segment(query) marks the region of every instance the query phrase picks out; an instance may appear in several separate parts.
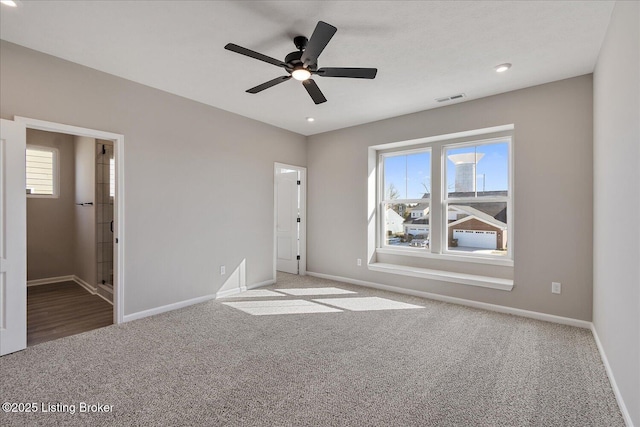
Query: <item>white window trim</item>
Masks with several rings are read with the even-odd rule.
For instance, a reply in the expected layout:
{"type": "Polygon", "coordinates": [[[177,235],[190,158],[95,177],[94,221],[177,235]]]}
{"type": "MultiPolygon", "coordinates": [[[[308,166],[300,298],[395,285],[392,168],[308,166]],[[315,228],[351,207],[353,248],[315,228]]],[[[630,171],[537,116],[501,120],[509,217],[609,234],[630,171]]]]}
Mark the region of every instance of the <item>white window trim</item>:
{"type": "Polygon", "coordinates": [[[32,194],[30,193],[26,194],[27,198],[44,198],[55,199],[59,198],[60,194],[59,187],[60,189],[60,168],[59,151],[56,147],[41,146],[37,145],[27,144],[26,149],[51,152],[52,154],[52,166],[53,194],[32,194]]]}
{"type": "MultiPolygon", "coordinates": [[[[368,198],[367,209],[368,227],[367,249],[368,269],[375,271],[440,280],[511,291],[514,280],[471,275],[463,280],[459,273],[444,271],[418,268],[401,265],[376,263],[376,253],[412,257],[427,258],[461,262],[513,267],[514,263],[513,243],[514,215],[513,202],[508,210],[508,229],[509,247],[508,259],[478,256],[467,256],[459,254],[425,252],[421,249],[413,248],[394,249],[384,246],[384,231],[381,227],[384,212],[381,212],[381,196],[379,192],[383,185],[383,174],[379,173],[380,154],[388,150],[400,151],[407,146],[407,151],[420,150],[436,142],[445,145],[458,144],[466,142],[473,146],[481,141],[509,137],[509,197],[513,201],[514,171],[513,138],[514,124],[510,124],[468,131],[446,134],[411,140],[387,143],[368,147],[368,198]]],[[[430,216],[433,211],[432,201],[433,197],[433,187],[430,202],[430,216]]],[[[433,237],[432,230],[430,230],[431,240],[433,237]]],[[[441,226],[440,235],[444,233],[441,226]]],[[[440,198],[444,194],[442,188],[440,198]]],[[[442,187],[445,180],[441,180],[442,187]]],[[[430,217],[430,227],[432,222],[430,217]]]]}
{"type": "Polygon", "coordinates": [[[409,257],[435,259],[446,261],[458,261],[470,263],[484,264],[502,266],[514,266],[513,259],[499,258],[479,255],[473,256],[464,255],[464,253],[455,252],[455,254],[445,253],[436,253],[428,252],[423,249],[410,247],[401,249],[394,249],[389,246],[376,248],[376,252],[381,254],[405,256],[409,257]]]}
{"type": "Polygon", "coordinates": [[[432,269],[405,266],[383,263],[374,263],[369,265],[370,270],[379,272],[395,274],[412,277],[423,278],[472,286],[482,287],[506,291],[512,291],[514,284],[513,279],[507,279],[485,276],[462,273],[458,273],[432,269]]]}

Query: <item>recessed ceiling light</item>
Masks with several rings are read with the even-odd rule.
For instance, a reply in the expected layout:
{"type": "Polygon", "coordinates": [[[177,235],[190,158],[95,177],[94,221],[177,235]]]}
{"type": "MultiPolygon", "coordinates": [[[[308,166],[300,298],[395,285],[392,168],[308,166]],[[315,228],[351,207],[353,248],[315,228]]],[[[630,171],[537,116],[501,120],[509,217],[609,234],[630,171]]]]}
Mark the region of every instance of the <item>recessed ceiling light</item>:
{"type": "Polygon", "coordinates": [[[513,65],[509,63],[505,63],[503,64],[498,65],[495,67],[496,72],[501,73],[507,71],[513,65]]]}
{"type": "Polygon", "coordinates": [[[307,117],[306,120],[308,122],[313,122],[316,120],[312,117],[307,117]]]}
{"type": "Polygon", "coordinates": [[[1,3],[4,5],[12,7],[17,7],[17,3],[15,1],[11,0],[0,0],[0,4],[1,3]]]}

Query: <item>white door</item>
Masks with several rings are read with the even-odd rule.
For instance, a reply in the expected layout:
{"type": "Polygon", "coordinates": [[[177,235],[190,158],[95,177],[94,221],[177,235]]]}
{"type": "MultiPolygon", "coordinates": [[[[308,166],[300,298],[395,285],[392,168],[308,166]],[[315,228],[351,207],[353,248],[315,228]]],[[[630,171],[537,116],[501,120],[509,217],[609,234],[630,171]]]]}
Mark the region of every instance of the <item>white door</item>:
{"type": "Polygon", "coordinates": [[[25,156],[26,144],[25,125],[7,120],[1,120],[0,125],[0,356],[24,349],[27,343],[26,324],[26,162],[25,156]]]}
{"type": "Polygon", "coordinates": [[[299,213],[298,204],[298,187],[299,173],[297,170],[276,166],[275,177],[276,223],[276,270],[294,274],[298,274],[298,237],[299,239],[298,224],[299,213]]]}
{"type": "Polygon", "coordinates": [[[275,163],[274,187],[275,219],[275,246],[276,270],[294,274],[306,274],[305,252],[304,195],[305,184],[304,182],[306,169],[299,167],[275,163]]]}

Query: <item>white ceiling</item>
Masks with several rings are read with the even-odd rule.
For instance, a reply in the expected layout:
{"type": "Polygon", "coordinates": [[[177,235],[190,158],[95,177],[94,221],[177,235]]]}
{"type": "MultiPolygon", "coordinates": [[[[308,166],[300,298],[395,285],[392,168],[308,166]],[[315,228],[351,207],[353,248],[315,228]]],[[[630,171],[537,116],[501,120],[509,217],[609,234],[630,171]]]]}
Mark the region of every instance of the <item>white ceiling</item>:
{"type": "Polygon", "coordinates": [[[305,135],[313,134],[441,106],[434,99],[464,92],[468,100],[589,73],[593,71],[614,3],[610,1],[134,1],[21,1],[18,8],[0,7],[0,38],[14,43],[305,135]],[[319,67],[378,67],[376,80],[314,77],[329,102],[316,106],[298,81],[291,80],[254,95],[245,93],[246,89],[285,74],[281,68],[227,51],[223,45],[231,42],[282,60],[286,54],[296,50],[291,39],[298,34],[310,37],[319,19],[336,26],[338,31],[320,57],[319,67]],[[507,73],[497,74],[492,67],[506,61],[514,65],[507,73]],[[315,123],[307,123],[305,117],[315,117],[315,123]]]}

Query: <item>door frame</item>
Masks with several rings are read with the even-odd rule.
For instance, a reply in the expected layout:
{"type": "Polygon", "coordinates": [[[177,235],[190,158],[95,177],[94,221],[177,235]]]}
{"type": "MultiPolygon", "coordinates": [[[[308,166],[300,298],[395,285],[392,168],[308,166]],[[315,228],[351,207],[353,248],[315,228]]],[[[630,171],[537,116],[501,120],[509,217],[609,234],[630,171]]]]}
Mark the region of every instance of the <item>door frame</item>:
{"type": "Polygon", "coordinates": [[[277,170],[280,168],[284,168],[296,170],[300,172],[300,232],[299,236],[300,246],[300,258],[298,275],[306,275],[306,224],[307,220],[306,213],[306,209],[307,169],[304,167],[275,162],[273,172],[274,203],[273,208],[274,215],[273,218],[273,280],[276,281],[277,273],[277,200],[276,187],[275,183],[277,170]]]}
{"type": "Polygon", "coordinates": [[[125,202],[124,149],[124,135],[92,129],[18,116],[14,116],[14,121],[25,125],[26,129],[30,129],[74,135],[113,141],[114,145],[115,172],[116,178],[114,204],[114,237],[117,242],[114,246],[114,283],[113,320],[115,324],[124,323],[124,294],[125,282],[124,278],[125,232],[124,222],[125,202]]]}

